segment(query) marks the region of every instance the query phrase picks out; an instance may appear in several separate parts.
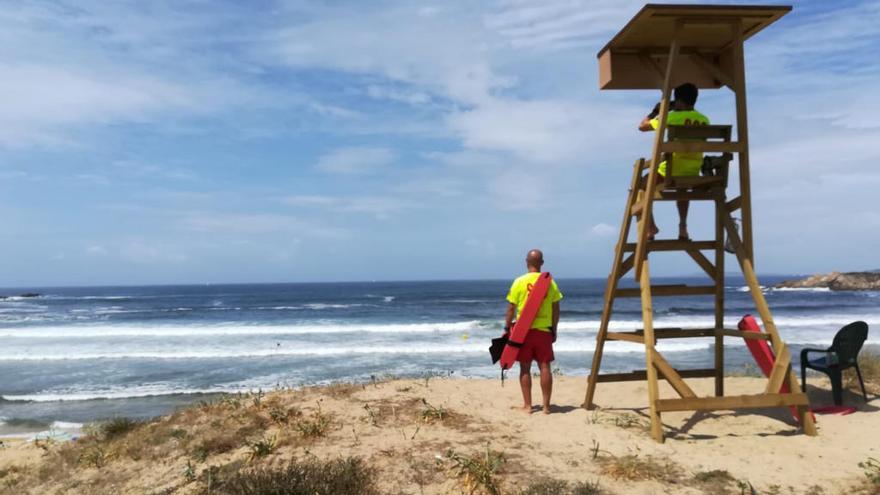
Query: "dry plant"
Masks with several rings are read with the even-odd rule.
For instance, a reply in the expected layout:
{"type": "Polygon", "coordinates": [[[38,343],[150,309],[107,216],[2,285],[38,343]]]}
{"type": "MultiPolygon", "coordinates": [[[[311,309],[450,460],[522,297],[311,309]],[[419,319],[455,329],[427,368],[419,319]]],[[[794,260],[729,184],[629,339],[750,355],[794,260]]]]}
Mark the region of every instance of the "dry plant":
{"type": "MultiPolygon", "coordinates": [[[[875,394],[880,393],[880,353],[871,350],[867,350],[860,353],[858,360],[861,373],[867,390],[875,394]]],[[[854,367],[844,371],[845,387],[860,392],[858,380],[854,367]]]]}
{"type": "Polygon", "coordinates": [[[479,492],[491,495],[500,495],[501,491],[498,475],[506,462],[506,459],[502,453],[491,450],[487,443],[485,453],[470,456],[459,454],[452,449],[448,450],[445,457],[452,462],[452,468],[461,480],[468,494],[471,495],[479,492]]]}
{"type": "Polygon", "coordinates": [[[211,479],[203,480],[203,494],[230,495],[283,494],[332,495],[379,495],[375,479],[375,472],[366,466],[359,458],[349,458],[327,461],[312,459],[302,461],[294,459],[285,467],[267,467],[245,470],[216,468],[211,473],[211,479]]]}
{"type": "Polygon", "coordinates": [[[526,488],[519,492],[519,495],[601,495],[605,493],[600,487],[598,481],[570,483],[565,481],[548,478],[539,478],[529,484],[526,488]]]}
{"type": "Polygon", "coordinates": [[[631,481],[650,480],[656,480],[673,483],[679,483],[683,471],[678,465],[667,459],[660,459],[650,456],[641,457],[637,455],[630,454],[619,457],[610,455],[599,458],[602,473],[618,480],[622,479],[631,481]]]}

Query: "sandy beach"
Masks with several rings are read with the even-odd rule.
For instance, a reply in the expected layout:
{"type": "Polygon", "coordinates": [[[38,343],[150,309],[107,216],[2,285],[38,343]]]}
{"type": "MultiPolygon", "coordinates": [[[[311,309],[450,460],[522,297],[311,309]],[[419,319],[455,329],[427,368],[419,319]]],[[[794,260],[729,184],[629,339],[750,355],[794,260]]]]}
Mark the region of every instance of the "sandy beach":
{"type": "MultiPolygon", "coordinates": [[[[207,493],[210,484],[234,472],[285,466],[291,459],[331,460],[343,457],[357,457],[374,470],[379,493],[493,493],[520,493],[543,478],[581,484],[582,493],[750,493],[784,493],[803,494],[874,493],[859,463],[880,457],[878,400],[873,396],[868,405],[848,391],[844,403],[858,406],[858,412],[847,416],[818,416],[819,437],[801,435],[786,410],[663,414],[667,442],[658,445],[648,437],[644,412],[646,395],[644,383],[600,384],[595,401],[601,408],[590,412],[580,407],[586,384],[584,377],[557,377],[552,414],[527,414],[510,408],[521,401],[516,381],[444,378],[383,381],[360,385],[348,384],[274,392],[264,395],[236,396],[185,409],[151,422],[126,425],[59,445],[8,440],[0,451],[0,481],[6,493],[207,493]],[[483,483],[468,476],[462,459],[487,460],[498,464],[483,483]]],[[[764,387],[764,378],[736,377],[726,380],[728,393],[756,393],[764,387]]],[[[830,404],[830,388],[818,379],[811,380],[810,395],[814,404],[830,404]]],[[[691,381],[697,394],[710,394],[713,382],[708,379],[691,381]]],[[[664,397],[675,393],[664,385],[664,397]]]]}

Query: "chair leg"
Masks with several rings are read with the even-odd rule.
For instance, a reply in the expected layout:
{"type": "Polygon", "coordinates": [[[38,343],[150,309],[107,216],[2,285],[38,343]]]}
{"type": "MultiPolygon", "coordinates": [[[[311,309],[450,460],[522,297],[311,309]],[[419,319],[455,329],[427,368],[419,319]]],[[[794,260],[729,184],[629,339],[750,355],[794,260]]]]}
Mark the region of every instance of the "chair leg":
{"type": "Polygon", "coordinates": [[[857,374],[865,402],[867,403],[868,401],[866,391],[860,369],[857,362],[856,361],[855,366],[854,366],[857,374]]]}
{"type": "Polygon", "coordinates": [[[806,394],[806,364],[804,360],[802,358],[801,363],[801,376],[802,374],[801,384],[802,392],[806,394]]]}
{"type": "Polygon", "coordinates": [[[842,373],[838,368],[833,370],[829,370],[828,374],[831,382],[832,388],[833,401],[835,406],[839,406],[842,405],[842,373]]]}

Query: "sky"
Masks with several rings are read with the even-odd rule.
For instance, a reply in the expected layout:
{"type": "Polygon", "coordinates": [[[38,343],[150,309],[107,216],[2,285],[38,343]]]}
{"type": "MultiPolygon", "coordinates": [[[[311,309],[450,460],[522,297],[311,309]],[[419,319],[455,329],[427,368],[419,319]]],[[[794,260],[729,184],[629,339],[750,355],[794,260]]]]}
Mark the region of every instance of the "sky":
{"type": "MultiPolygon", "coordinates": [[[[634,160],[650,153],[651,135],[638,133],[635,126],[659,98],[659,91],[598,91],[596,53],[643,5],[631,0],[353,1],[233,1],[77,2],[2,2],[0,25],[0,287],[87,285],[509,278],[523,271],[524,254],[533,247],[544,249],[547,268],[558,278],[608,276],[634,160]]],[[[879,268],[880,192],[880,1],[794,1],[794,11],[746,43],[756,263],[759,274],[794,274],[879,268]]],[[[697,107],[717,124],[734,121],[731,92],[702,91],[697,107]]],[[[693,275],[701,270],[680,252],[652,261],[652,274],[693,275]]],[[[691,236],[703,237],[713,233],[708,205],[692,206],[691,236]]],[[[663,204],[656,213],[663,237],[677,232],[673,206],[663,204]]]]}

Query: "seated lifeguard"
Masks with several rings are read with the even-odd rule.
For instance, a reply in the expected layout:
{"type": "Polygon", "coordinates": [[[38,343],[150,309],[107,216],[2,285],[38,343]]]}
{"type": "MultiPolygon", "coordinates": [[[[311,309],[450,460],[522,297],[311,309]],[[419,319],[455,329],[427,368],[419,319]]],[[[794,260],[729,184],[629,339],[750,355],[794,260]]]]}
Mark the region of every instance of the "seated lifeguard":
{"type": "MultiPolygon", "coordinates": [[[[694,108],[698,95],[698,89],[694,84],[684,83],[674,89],[674,99],[666,121],[667,126],[709,125],[709,119],[694,108]]],[[[703,154],[699,152],[691,153],[677,152],[672,155],[673,166],[672,175],[691,177],[699,175],[703,160],[703,154]]],[[[680,218],[679,229],[679,240],[688,240],[687,219],[689,205],[689,201],[681,200],[676,203],[680,218]]],[[[652,111],[640,123],[639,130],[645,132],[653,131],[659,128],[659,102],[652,111]]],[[[649,221],[648,239],[652,240],[659,231],[652,215],[649,221]]],[[[659,165],[658,171],[660,176],[657,181],[662,182],[667,172],[667,165],[665,161],[659,165]]]]}

